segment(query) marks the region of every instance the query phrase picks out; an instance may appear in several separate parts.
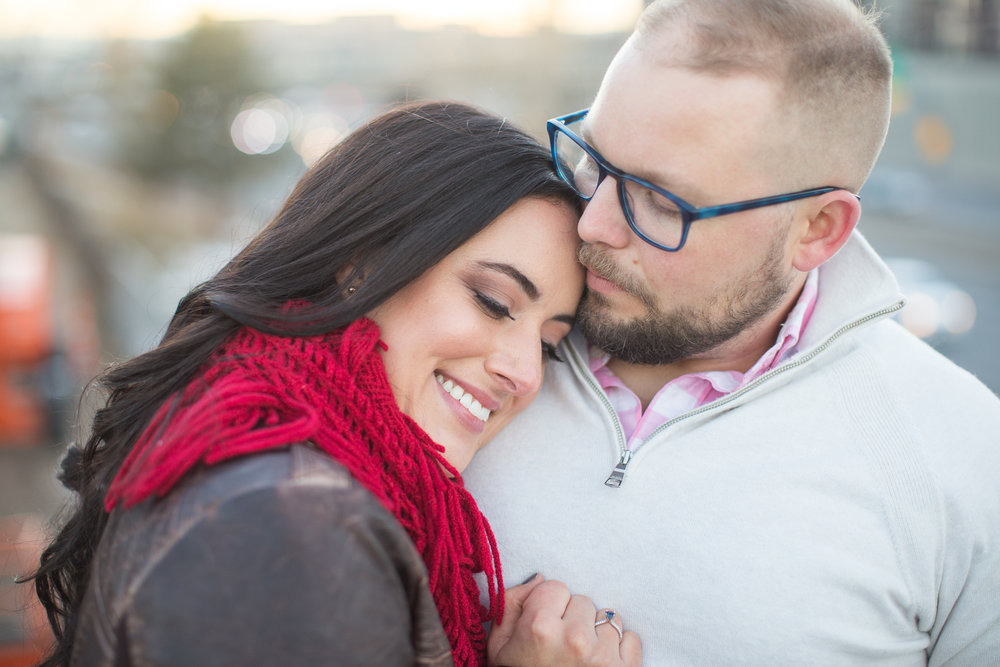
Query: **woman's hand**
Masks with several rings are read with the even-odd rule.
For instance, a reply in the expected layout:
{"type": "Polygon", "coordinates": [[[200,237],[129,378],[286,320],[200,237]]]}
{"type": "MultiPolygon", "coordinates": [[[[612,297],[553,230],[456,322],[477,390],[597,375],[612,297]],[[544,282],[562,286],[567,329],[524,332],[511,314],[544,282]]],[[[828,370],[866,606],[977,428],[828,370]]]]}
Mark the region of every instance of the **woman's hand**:
{"type": "Polygon", "coordinates": [[[641,664],[641,646],[638,635],[626,630],[619,637],[620,619],[616,614],[612,620],[595,627],[597,612],[594,603],[585,596],[571,594],[565,584],[536,575],[533,579],[507,590],[503,623],[493,627],[487,642],[488,661],[491,666],[518,667],[522,666],[555,667],[569,666],[604,667],[610,666],[637,667],[641,664]]]}

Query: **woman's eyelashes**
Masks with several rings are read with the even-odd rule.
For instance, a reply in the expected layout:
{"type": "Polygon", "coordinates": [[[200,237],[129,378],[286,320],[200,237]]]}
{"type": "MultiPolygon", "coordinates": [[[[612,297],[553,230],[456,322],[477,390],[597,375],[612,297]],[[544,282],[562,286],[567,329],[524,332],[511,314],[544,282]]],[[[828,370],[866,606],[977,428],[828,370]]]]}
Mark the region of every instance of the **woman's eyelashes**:
{"type": "MultiPolygon", "coordinates": [[[[508,307],[484,293],[478,290],[471,290],[477,303],[485,313],[493,319],[498,320],[506,318],[511,320],[515,320],[508,307]]],[[[542,340],[541,345],[543,359],[561,362],[564,360],[557,354],[556,345],[542,340]]]]}
{"type": "Polygon", "coordinates": [[[487,315],[497,320],[505,318],[514,319],[507,306],[487,295],[479,291],[474,290],[473,293],[477,302],[487,315]]]}

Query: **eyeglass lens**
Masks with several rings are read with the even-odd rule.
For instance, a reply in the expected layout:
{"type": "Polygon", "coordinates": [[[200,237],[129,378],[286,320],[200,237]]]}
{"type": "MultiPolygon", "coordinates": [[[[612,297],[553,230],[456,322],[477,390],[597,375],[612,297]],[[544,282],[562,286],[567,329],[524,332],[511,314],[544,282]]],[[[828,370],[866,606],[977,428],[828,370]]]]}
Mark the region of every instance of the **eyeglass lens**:
{"type": "MultiPolygon", "coordinates": [[[[666,247],[675,248],[681,244],[683,236],[683,218],[681,210],[672,200],[626,176],[619,181],[624,184],[624,193],[619,183],[619,195],[625,215],[640,232],[651,240],[666,247]]],[[[589,200],[595,193],[600,183],[601,167],[579,144],[562,131],[556,131],[555,136],[555,151],[561,162],[559,169],[560,176],[584,198],[589,200]]]]}

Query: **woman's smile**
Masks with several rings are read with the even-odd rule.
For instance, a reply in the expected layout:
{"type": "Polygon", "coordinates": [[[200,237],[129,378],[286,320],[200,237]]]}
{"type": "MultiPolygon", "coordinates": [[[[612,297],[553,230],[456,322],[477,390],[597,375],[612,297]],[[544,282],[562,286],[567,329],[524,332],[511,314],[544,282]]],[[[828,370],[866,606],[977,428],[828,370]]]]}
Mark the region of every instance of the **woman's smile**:
{"type": "Polygon", "coordinates": [[[492,409],[484,407],[483,403],[475,397],[473,392],[465,388],[460,384],[452,379],[440,374],[435,374],[435,378],[442,387],[446,395],[462,406],[465,410],[481,422],[485,423],[489,418],[492,412],[492,409]]]}

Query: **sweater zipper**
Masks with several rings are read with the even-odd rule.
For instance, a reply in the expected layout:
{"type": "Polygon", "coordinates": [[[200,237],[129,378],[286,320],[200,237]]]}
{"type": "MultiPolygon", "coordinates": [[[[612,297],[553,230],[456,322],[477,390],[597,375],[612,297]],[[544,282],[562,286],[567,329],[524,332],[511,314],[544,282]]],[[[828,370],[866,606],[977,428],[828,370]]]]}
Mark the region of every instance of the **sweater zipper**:
{"type": "Polygon", "coordinates": [[[584,379],[601,402],[607,412],[611,417],[615,430],[618,450],[621,454],[618,462],[611,474],[605,482],[606,486],[615,487],[620,486],[624,478],[626,468],[632,456],[632,451],[628,449],[624,431],[617,413],[604,391],[598,384],[587,366],[580,357],[578,352],[572,344],[566,344],[565,346],[576,363],[584,379]]]}
{"type": "MultiPolygon", "coordinates": [[[[678,416],[666,422],[657,428],[643,441],[643,445],[672,426],[688,419],[720,408],[736,400],[778,375],[806,364],[829,347],[845,333],[874,320],[890,315],[903,307],[906,301],[900,300],[894,304],[847,324],[836,331],[821,344],[799,359],[769,371],[744,387],[715,401],[678,416]]],[[[592,378],[592,374],[585,374],[589,384],[594,388],[614,417],[619,437],[619,450],[621,454],[619,461],[605,482],[606,486],[617,488],[623,484],[626,469],[633,456],[633,451],[626,448],[624,434],[614,408],[592,378]]]]}
{"type": "Polygon", "coordinates": [[[605,486],[616,488],[620,487],[624,480],[626,469],[632,457],[632,450],[625,448],[618,462],[608,478],[604,481],[605,486]]]}

